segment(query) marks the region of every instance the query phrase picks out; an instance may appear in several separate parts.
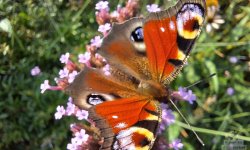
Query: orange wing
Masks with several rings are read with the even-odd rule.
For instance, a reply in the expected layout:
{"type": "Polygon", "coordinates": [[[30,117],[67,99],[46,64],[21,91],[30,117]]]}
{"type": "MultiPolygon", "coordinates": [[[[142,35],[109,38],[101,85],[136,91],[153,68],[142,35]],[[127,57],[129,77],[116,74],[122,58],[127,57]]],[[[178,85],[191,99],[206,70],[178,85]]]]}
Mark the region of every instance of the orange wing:
{"type": "Polygon", "coordinates": [[[161,83],[169,84],[173,79],[179,72],[186,60],[197,37],[198,36],[205,17],[205,0],[195,0],[183,1],[183,0],[178,2],[175,6],[165,11],[157,13],[152,13],[147,17],[143,27],[144,33],[144,40],[146,47],[147,55],[149,62],[149,67],[153,75],[153,80],[157,81],[161,83]]]}
{"type": "Polygon", "coordinates": [[[160,120],[161,113],[159,109],[158,102],[146,98],[138,97],[130,97],[132,98],[119,99],[115,101],[106,102],[92,107],[89,112],[89,118],[93,120],[96,124],[96,126],[100,129],[102,138],[104,136],[104,142],[102,145],[102,149],[135,149],[140,148],[149,149],[151,148],[156,137],[156,131],[158,127],[158,124],[160,120]]]}

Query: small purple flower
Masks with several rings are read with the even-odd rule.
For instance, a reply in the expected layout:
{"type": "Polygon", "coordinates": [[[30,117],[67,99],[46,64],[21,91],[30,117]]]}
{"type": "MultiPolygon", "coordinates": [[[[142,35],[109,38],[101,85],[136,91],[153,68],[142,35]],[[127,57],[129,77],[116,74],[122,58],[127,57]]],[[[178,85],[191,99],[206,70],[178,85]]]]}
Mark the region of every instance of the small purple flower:
{"type": "Polygon", "coordinates": [[[68,53],[64,53],[66,54],[61,55],[60,59],[61,63],[67,64],[67,63],[69,60],[70,54],[68,53]]]}
{"type": "Polygon", "coordinates": [[[171,141],[173,142],[169,144],[169,147],[175,149],[173,150],[178,150],[183,148],[184,145],[182,144],[180,139],[175,139],[177,140],[171,141]]]}
{"type": "Polygon", "coordinates": [[[88,117],[88,111],[83,110],[79,110],[76,112],[76,116],[78,120],[81,120],[89,118],[88,117]]]}
{"type": "Polygon", "coordinates": [[[77,145],[82,145],[82,143],[87,141],[89,137],[88,133],[87,135],[84,129],[79,130],[81,131],[75,133],[75,138],[77,142],[77,145]]]}
{"type": "Polygon", "coordinates": [[[41,91],[41,93],[43,93],[52,86],[49,85],[49,80],[45,80],[44,83],[42,83],[40,87],[41,91]]]}
{"type": "Polygon", "coordinates": [[[67,68],[63,68],[65,69],[59,71],[59,74],[60,78],[68,77],[69,73],[69,70],[67,68]]]}
{"type": "Polygon", "coordinates": [[[73,82],[77,74],[78,74],[77,71],[73,71],[73,72],[69,74],[68,78],[68,82],[71,83],[73,82]]]}
{"type": "Polygon", "coordinates": [[[36,76],[40,74],[41,72],[40,68],[38,66],[34,66],[36,67],[32,68],[30,72],[32,76],[36,76]]]}
{"type": "Polygon", "coordinates": [[[109,76],[111,74],[110,71],[110,65],[106,64],[108,65],[106,65],[101,69],[103,70],[105,75],[109,76]]]}
{"type": "Polygon", "coordinates": [[[66,112],[63,106],[57,106],[56,110],[58,111],[55,113],[55,119],[61,119],[64,114],[65,116],[65,112],[66,112]]]}
{"type": "Polygon", "coordinates": [[[153,4],[145,6],[147,7],[147,11],[150,12],[159,12],[161,10],[158,6],[157,4],[153,4]]]}
{"type": "Polygon", "coordinates": [[[107,1],[101,1],[97,3],[95,7],[96,10],[102,10],[107,9],[108,11],[109,7],[108,4],[110,3],[107,1]]]}
{"type": "Polygon", "coordinates": [[[71,141],[71,143],[67,144],[67,150],[78,150],[78,145],[76,144],[78,144],[76,139],[74,138],[72,138],[71,141]]]}
{"type": "Polygon", "coordinates": [[[116,11],[113,11],[110,15],[114,18],[118,18],[119,15],[121,15],[117,12],[119,11],[114,10],[116,11]]]}
{"type": "Polygon", "coordinates": [[[78,59],[79,63],[83,63],[84,64],[88,62],[89,61],[91,57],[91,53],[89,52],[85,52],[84,54],[80,54],[78,55],[78,59]]]}
{"type": "Polygon", "coordinates": [[[166,104],[163,104],[161,105],[162,109],[162,121],[159,128],[159,133],[162,133],[166,128],[166,127],[175,122],[175,117],[172,110],[168,109],[166,104]]]}
{"type": "Polygon", "coordinates": [[[98,47],[97,48],[101,46],[102,40],[100,36],[95,36],[92,40],[91,38],[91,42],[90,40],[92,46],[98,47]]]}
{"type": "Polygon", "coordinates": [[[67,103],[66,114],[69,116],[75,113],[76,108],[75,104],[74,104],[70,102],[67,103]]]}
{"type": "Polygon", "coordinates": [[[227,94],[230,96],[232,96],[234,93],[235,92],[233,88],[232,87],[228,87],[230,88],[227,88],[227,94]]]}
{"type": "Polygon", "coordinates": [[[108,32],[111,28],[111,24],[109,23],[105,23],[104,25],[100,25],[98,29],[98,31],[104,34],[108,32]]]}
{"type": "Polygon", "coordinates": [[[69,96],[67,104],[68,103],[73,103],[73,99],[74,98],[70,97],[69,96]]]}
{"type": "Polygon", "coordinates": [[[181,87],[180,86],[178,90],[180,95],[183,99],[184,100],[188,101],[190,104],[194,104],[193,103],[196,99],[196,97],[192,92],[191,90],[187,90],[186,88],[181,87]]]}
{"type": "Polygon", "coordinates": [[[238,58],[234,56],[233,56],[229,58],[229,62],[233,63],[234,64],[238,62],[238,58]]]}

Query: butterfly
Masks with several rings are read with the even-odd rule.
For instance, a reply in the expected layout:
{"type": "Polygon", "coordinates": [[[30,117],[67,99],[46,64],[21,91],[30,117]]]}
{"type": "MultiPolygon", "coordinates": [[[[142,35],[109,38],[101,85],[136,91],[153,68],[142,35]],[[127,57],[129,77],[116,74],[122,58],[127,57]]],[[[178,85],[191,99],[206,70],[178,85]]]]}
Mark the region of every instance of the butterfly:
{"type": "Polygon", "coordinates": [[[157,136],[157,130],[161,120],[161,111],[160,103],[169,103],[171,92],[169,85],[171,82],[179,73],[183,67],[200,32],[205,19],[206,9],[206,5],[205,0],[179,0],[176,5],[164,11],[149,14],[146,18],[133,18],[121,24],[114,24],[109,34],[103,39],[102,46],[98,49],[98,53],[104,57],[110,66],[110,75],[106,75],[99,69],[85,67],[77,76],[72,84],[69,85],[66,90],[73,98],[76,105],[83,109],[88,110],[89,114],[88,119],[92,120],[100,131],[100,133],[103,138],[103,142],[101,149],[129,150],[137,149],[146,150],[151,149],[157,136]]]}

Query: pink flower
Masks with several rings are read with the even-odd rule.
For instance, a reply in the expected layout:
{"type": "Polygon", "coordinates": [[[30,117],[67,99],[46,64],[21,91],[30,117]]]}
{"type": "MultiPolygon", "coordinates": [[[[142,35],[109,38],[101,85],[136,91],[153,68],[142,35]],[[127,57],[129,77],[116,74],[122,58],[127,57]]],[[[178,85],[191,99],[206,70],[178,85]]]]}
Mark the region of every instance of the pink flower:
{"type": "Polygon", "coordinates": [[[182,149],[184,145],[182,144],[180,139],[178,139],[174,140],[171,144],[170,142],[169,147],[175,150],[177,150],[182,149]]]}
{"type": "Polygon", "coordinates": [[[69,102],[67,103],[66,114],[69,116],[75,113],[76,107],[72,102],[69,102]]]}
{"type": "Polygon", "coordinates": [[[97,3],[95,7],[96,10],[102,10],[107,9],[108,11],[109,7],[108,6],[109,2],[107,1],[101,1],[97,3]]]}
{"type": "Polygon", "coordinates": [[[66,112],[63,106],[57,106],[56,110],[58,111],[55,113],[55,119],[61,119],[64,114],[65,116],[65,112],[66,112]]]}
{"type": "Polygon", "coordinates": [[[80,54],[78,55],[78,59],[79,63],[83,63],[84,64],[88,62],[89,61],[91,57],[91,53],[89,52],[85,52],[84,54],[80,54]]]}
{"type": "Polygon", "coordinates": [[[36,67],[32,68],[30,72],[32,76],[36,76],[40,74],[41,72],[40,68],[38,66],[34,66],[36,67]]]}
{"type": "Polygon", "coordinates": [[[108,64],[106,65],[101,69],[103,70],[105,75],[107,75],[107,76],[111,74],[110,71],[110,66],[108,64]]]}
{"type": "Polygon", "coordinates": [[[87,135],[84,129],[79,130],[81,131],[75,133],[75,138],[77,142],[77,145],[82,145],[82,143],[87,141],[89,137],[88,133],[87,135]]]}
{"type": "Polygon", "coordinates": [[[118,11],[114,11],[109,15],[113,18],[115,18],[119,17],[119,15],[118,11]]]}
{"type": "Polygon", "coordinates": [[[104,34],[106,34],[111,28],[111,24],[109,23],[105,23],[104,25],[100,25],[98,29],[98,31],[104,34]]]}
{"type": "Polygon", "coordinates": [[[73,138],[72,140],[71,138],[71,143],[67,144],[67,150],[78,150],[77,140],[73,138]]]}
{"type": "Polygon", "coordinates": [[[73,72],[69,74],[68,78],[68,82],[71,83],[74,81],[76,75],[78,74],[77,71],[73,71],[73,72]]]}
{"type": "Polygon", "coordinates": [[[59,74],[60,78],[68,77],[69,73],[69,70],[67,68],[63,68],[65,69],[59,71],[59,74]]]}
{"type": "Polygon", "coordinates": [[[91,40],[91,45],[97,47],[97,48],[101,46],[102,40],[100,36],[96,36],[92,39],[91,40]]]}
{"type": "Polygon", "coordinates": [[[158,6],[157,4],[153,4],[145,6],[147,7],[147,11],[150,12],[159,12],[161,10],[158,6]]]}
{"type": "Polygon", "coordinates": [[[192,91],[185,88],[179,87],[179,89],[178,90],[180,95],[183,99],[184,100],[188,101],[190,104],[194,104],[192,103],[196,100],[196,96],[192,93],[192,91]]]}
{"type": "Polygon", "coordinates": [[[44,83],[42,83],[40,87],[41,91],[41,93],[43,93],[52,86],[49,85],[49,81],[47,80],[45,80],[44,83]]]}
{"type": "Polygon", "coordinates": [[[63,63],[67,64],[67,63],[69,60],[70,54],[68,53],[61,55],[60,59],[61,63],[63,63]]]}
{"type": "Polygon", "coordinates": [[[89,118],[88,117],[88,111],[83,110],[79,110],[76,112],[76,116],[78,120],[81,120],[89,118]]]}

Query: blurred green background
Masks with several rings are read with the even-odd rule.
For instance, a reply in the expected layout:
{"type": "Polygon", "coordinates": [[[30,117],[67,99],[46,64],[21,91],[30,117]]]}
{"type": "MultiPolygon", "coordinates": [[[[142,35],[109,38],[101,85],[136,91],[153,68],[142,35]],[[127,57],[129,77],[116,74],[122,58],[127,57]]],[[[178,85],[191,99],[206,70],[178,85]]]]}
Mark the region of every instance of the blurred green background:
{"type": "MultiPolygon", "coordinates": [[[[43,94],[40,93],[40,85],[46,79],[52,81],[58,74],[59,69],[63,67],[59,60],[60,55],[66,52],[76,55],[85,51],[85,47],[94,36],[101,33],[97,33],[98,25],[95,21],[95,4],[99,1],[83,0],[60,0],[56,1],[48,0],[35,1],[29,0],[0,0],[0,117],[0,149],[22,150],[27,149],[66,149],[66,144],[70,141],[71,135],[69,128],[70,123],[75,122],[75,118],[64,118],[60,120],[55,120],[54,117],[55,110],[57,105],[64,105],[67,99],[67,95],[58,91],[48,91],[43,94]],[[40,66],[42,73],[37,76],[31,76],[30,71],[34,66],[40,66]]],[[[219,2],[220,8],[217,13],[222,16],[225,21],[219,29],[208,32],[204,29],[191,55],[187,65],[172,85],[172,89],[178,89],[179,86],[188,86],[198,80],[207,78],[211,73],[216,73],[215,77],[208,79],[208,82],[204,82],[191,88],[197,96],[197,104],[191,105],[184,102],[179,103],[178,106],[185,115],[191,124],[199,128],[194,128],[207,146],[202,149],[220,149],[228,133],[243,136],[239,139],[245,139],[244,144],[250,146],[250,98],[250,5],[248,0],[236,0],[232,1],[223,1],[219,2]],[[235,93],[228,94],[227,90],[231,87],[235,93]],[[231,57],[237,58],[237,62],[229,62],[231,57]]],[[[169,127],[168,137],[172,138],[181,137],[185,145],[184,149],[200,149],[201,147],[194,135],[189,130],[185,130],[189,136],[185,138],[180,134],[186,126],[181,123],[181,117],[177,123],[169,127]]],[[[152,3],[157,3],[161,6],[166,5],[167,1],[155,0],[157,1],[141,1],[140,11],[146,13],[146,5],[152,3]]],[[[115,9],[118,3],[124,4],[124,1],[120,0],[114,2],[110,2],[111,11],[115,9]]]]}

